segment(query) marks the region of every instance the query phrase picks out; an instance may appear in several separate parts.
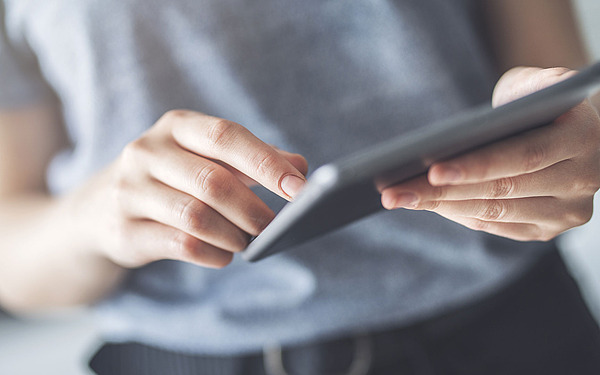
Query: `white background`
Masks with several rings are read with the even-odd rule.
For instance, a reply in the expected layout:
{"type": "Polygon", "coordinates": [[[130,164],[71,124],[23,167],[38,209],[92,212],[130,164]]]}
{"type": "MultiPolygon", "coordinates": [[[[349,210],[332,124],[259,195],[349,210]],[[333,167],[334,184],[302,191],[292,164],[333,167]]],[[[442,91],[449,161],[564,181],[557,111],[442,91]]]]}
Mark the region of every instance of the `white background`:
{"type": "MultiPolygon", "coordinates": [[[[0,374],[13,375],[43,374],[48,375],[86,375],[90,374],[85,365],[86,359],[94,350],[98,343],[90,317],[83,311],[77,311],[52,317],[22,320],[18,321],[0,318],[0,374]]],[[[600,214],[596,214],[591,222],[585,226],[568,232],[561,242],[564,253],[573,273],[581,285],[590,305],[596,315],[600,320],[600,214]]],[[[600,0],[577,0],[582,27],[593,55],[600,61],[600,0]]],[[[600,194],[596,198],[596,207],[600,207],[600,194]]]]}

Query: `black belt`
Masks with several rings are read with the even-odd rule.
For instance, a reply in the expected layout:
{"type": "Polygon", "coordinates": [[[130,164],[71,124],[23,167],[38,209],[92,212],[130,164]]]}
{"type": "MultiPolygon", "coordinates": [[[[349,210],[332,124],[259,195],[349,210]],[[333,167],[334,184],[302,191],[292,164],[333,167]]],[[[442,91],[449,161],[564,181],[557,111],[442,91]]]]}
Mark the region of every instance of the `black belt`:
{"type": "Polygon", "coordinates": [[[522,371],[514,367],[496,373],[527,374],[532,373],[561,374],[561,369],[551,361],[557,358],[545,358],[546,352],[554,350],[559,341],[572,340],[568,347],[582,346],[571,354],[561,353],[577,362],[592,366],[589,373],[580,369],[579,375],[600,373],[600,331],[583,302],[577,287],[568,273],[558,253],[554,251],[546,255],[521,277],[499,292],[476,303],[440,317],[398,329],[370,332],[361,332],[345,337],[290,347],[269,346],[261,352],[238,356],[208,356],[177,353],[137,343],[110,343],[103,346],[90,362],[90,367],[100,375],[189,375],[193,374],[214,375],[338,375],[463,374],[494,374],[494,364],[483,372],[477,361],[489,360],[493,362],[494,358],[477,358],[478,345],[482,347],[484,357],[490,354],[516,366],[523,362],[522,371]],[[531,357],[535,367],[527,367],[525,361],[531,357]],[[538,337],[549,326],[550,336],[538,337]],[[536,355],[544,358],[543,363],[539,364],[536,355]],[[453,366],[461,370],[445,372],[453,366]],[[523,338],[523,334],[532,336],[523,338]]]}

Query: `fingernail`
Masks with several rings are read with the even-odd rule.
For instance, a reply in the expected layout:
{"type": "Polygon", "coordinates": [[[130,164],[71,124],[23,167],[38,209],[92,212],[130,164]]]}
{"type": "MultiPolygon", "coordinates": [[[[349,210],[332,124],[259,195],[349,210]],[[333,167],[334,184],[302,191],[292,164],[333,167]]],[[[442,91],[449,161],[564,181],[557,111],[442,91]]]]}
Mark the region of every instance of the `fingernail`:
{"type": "Polygon", "coordinates": [[[412,193],[401,193],[397,195],[396,196],[395,203],[395,207],[412,208],[416,208],[418,199],[416,195],[412,193]]]}
{"type": "Polygon", "coordinates": [[[282,180],[280,185],[285,194],[293,198],[297,195],[305,184],[305,180],[302,179],[294,175],[286,175],[282,180]]]}
{"type": "Polygon", "coordinates": [[[447,167],[442,169],[438,183],[439,182],[444,183],[455,182],[460,181],[462,178],[462,173],[458,168],[454,167],[447,167]]]}

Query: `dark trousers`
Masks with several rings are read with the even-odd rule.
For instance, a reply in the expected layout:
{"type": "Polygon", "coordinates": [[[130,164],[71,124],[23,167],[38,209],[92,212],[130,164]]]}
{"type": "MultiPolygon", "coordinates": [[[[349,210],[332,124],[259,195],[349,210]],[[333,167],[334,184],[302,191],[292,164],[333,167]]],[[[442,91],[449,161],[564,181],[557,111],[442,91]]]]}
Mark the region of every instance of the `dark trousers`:
{"type": "Polygon", "coordinates": [[[223,375],[262,375],[266,374],[313,375],[363,374],[376,375],[422,375],[441,374],[448,375],[493,374],[528,375],[600,374],[600,330],[586,307],[576,284],[568,273],[558,252],[554,251],[546,255],[521,277],[496,294],[444,315],[407,327],[374,332],[272,351],[237,357],[215,357],[182,355],[135,343],[104,345],[89,364],[98,374],[117,375],[153,374],[186,375],[190,374],[223,375]],[[364,368],[354,372],[358,359],[366,363],[364,368]]]}

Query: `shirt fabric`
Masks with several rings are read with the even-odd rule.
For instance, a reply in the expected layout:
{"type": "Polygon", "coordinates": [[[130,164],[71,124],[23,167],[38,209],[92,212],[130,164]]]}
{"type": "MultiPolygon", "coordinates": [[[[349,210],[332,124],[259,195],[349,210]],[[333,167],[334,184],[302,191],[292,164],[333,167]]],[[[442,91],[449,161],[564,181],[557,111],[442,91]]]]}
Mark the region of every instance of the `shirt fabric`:
{"type": "MultiPolygon", "coordinates": [[[[263,0],[248,2],[240,0],[4,0],[3,28],[0,43],[0,107],[30,106],[51,95],[58,97],[72,146],[54,157],[48,171],[48,182],[53,194],[66,194],[116,158],[124,146],[150,127],[165,111],[177,108],[191,109],[239,122],[264,141],[306,156],[312,168],[489,100],[496,75],[480,35],[470,1],[418,0],[306,0],[298,2],[263,0]]],[[[112,341],[137,341],[187,353],[232,354],[256,351],[271,343],[292,344],[340,334],[405,325],[445,312],[492,292],[511,281],[552,245],[537,242],[521,243],[470,230],[431,213],[399,210],[378,214],[290,251],[251,265],[238,258],[224,270],[211,270],[175,261],[160,261],[132,271],[118,290],[95,306],[104,337],[112,341]]],[[[258,188],[257,193],[274,208],[282,205],[281,200],[258,188]]]]}

